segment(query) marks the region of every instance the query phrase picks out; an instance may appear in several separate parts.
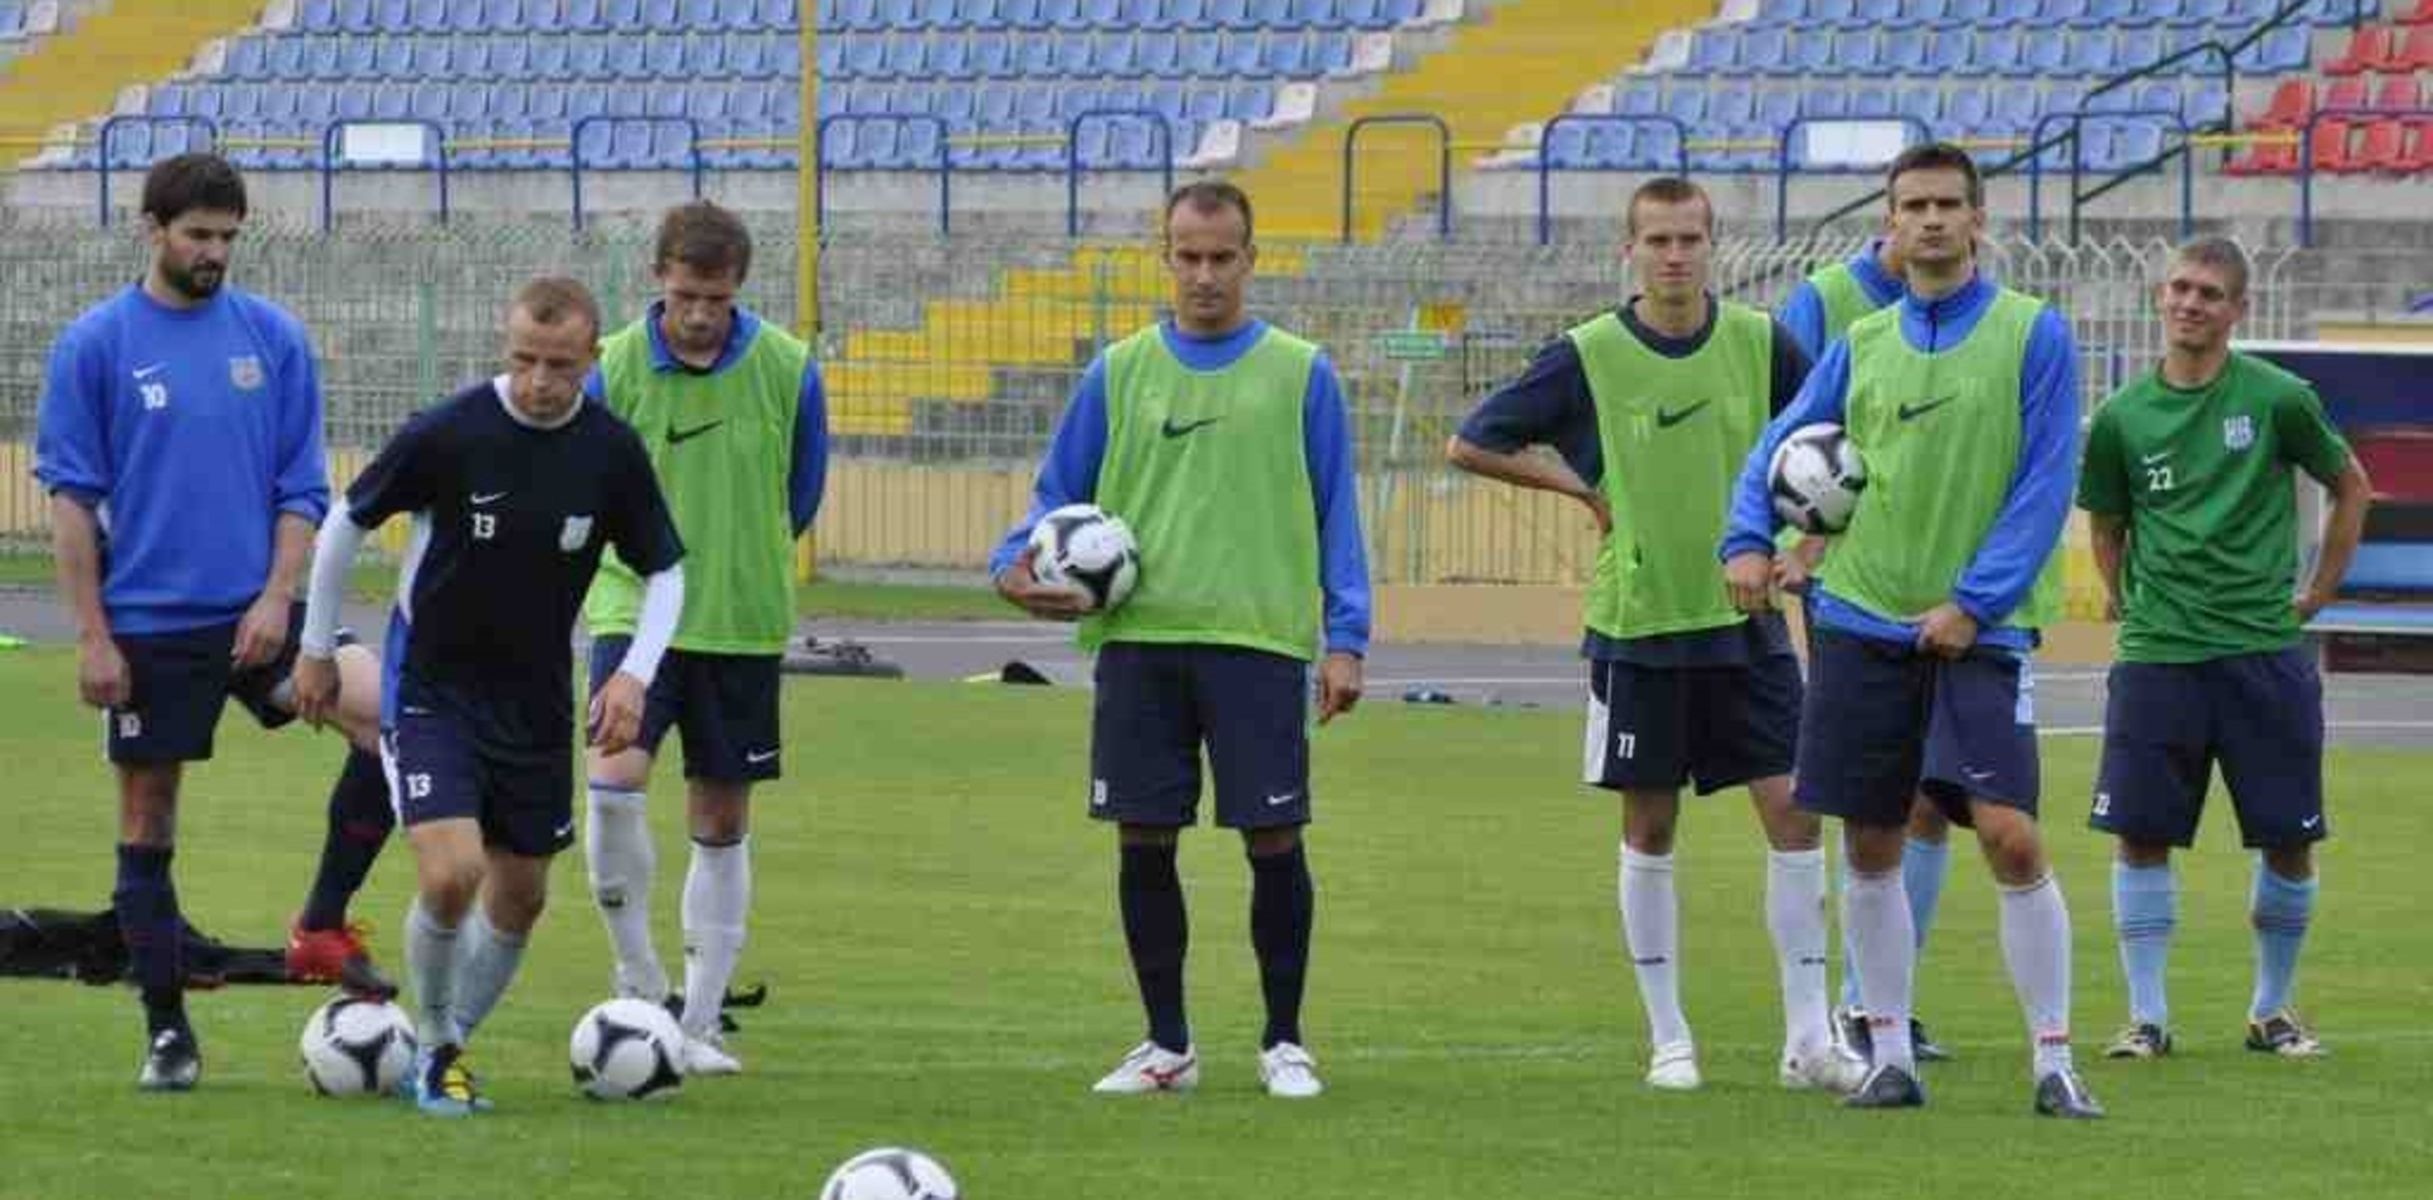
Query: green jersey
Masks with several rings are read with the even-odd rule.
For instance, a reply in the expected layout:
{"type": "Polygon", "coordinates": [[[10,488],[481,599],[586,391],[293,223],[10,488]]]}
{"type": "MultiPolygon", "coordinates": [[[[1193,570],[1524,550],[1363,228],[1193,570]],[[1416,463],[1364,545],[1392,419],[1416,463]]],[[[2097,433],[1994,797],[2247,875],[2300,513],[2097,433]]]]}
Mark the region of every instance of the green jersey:
{"type": "MultiPolygon", "coordinates": [[[[781,655],[793,630],[794,537],[789,496],[790,472],[808,351],[803,342],[767,322],[755,322],[749,345],[716,374],[655,370],[648,317],[602,339],[599,366],[608,408],[640,433],[686,548],[685,601],[673,647],[697,653],[781,655]]],[[[594,635],[631,633],[638,617],[641,582],[620,563],[604,561],[584,605],[584,620],[594,635]]]]}
{"type": "Polygon", "coordinates": [[[1668,357],[1647,346],[1611,311],[1567,331],[1577,348],[1596,413],[1603,470],[1599,485],[1613,517],[1613,528],[1601,545],[1587,599],[1586,625],[1606,638],[1625,639],[1732,626],[1746,619],[1730,602],[1713,551],[1726,522],[1733,482],[1771,417],[1773,322],[1767,315],[1737,304],[1718,301],[1712,333],[1698,351],[1685,357],[1668,357]]]}
{"type": "Polygon", "coordinates": [[[1080,641],[1090,649],[1109,641],[1235,644],[1310,661],[1319,649],[1321,617],[1320,534],[1305,446],[1305,401],[1318,351],[1313,344],[1270,326],[1240,357],[1218,370],[1194,370],[1178,358],[1153,325],[1107,349],[1104,368],[1107,438],[1094,502],[1129,525],[1141,549],[1141,578],[1128,601],[1111,613],[1083,621],[1080,641]]]}
{"type": "Polygon", "coordinates": [[[1807,282],[1815,289],[1822,304],[1824,320],[1824,341],[1829,342],[1845,335],[1850,326],[1883,307],[1875,302],[1847,263],[1837,262],[1821,268],[1807,277],[1807,282]]]}
{"type": "MultiPolygon", "coordinates": [[[[1887,308],[1850,326],[1845,429],[1866,467],[1867,483],[1851,519],[1823,568],[1824,582],[1833,594],[1885,619],[1909,623],[1949,599],[2001,515],[2020,464],[2023,442],[2022,384],[2029,340],[2043,304],[2008,289],[1997,289],[1983,314],[1959,344],[1930,353],[1912,347],[1902,333],[1900,308],[1887,308]]],[[[2000,623],[2035,630],[2057,619],[2062,595],[2057,537],[2024,601],[2000,623]]]]}
{"type": "Polygon", "coordinates": [[[2157,370],[2110,397],[2093,418],[2077,502],[2093,514],[2127,518],[2129,539],[2121,576],[2122,616],[2118,653],[2124,661],[2183,663],[2287,648],[2301,636],[2293,601],[2298,565],[2294,466],[2327,485],[2347,468],[2351,455],[2307,382],[2263,360],[2233,352],[2213,381],[2193,390],[2174,387],[2157,370]]]}

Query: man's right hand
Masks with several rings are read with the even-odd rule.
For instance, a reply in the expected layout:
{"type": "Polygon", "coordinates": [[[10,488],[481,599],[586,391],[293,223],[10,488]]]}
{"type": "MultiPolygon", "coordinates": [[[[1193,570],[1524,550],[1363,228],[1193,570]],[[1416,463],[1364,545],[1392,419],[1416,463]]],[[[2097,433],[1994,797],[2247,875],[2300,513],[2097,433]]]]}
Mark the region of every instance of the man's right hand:
{"type": "Polygon", "coordinates": [[[1725,582],[1732,603],[1739,611],[1753,615],[1768,611],[1773,607],[1772,590],[1774,567],[1771,555],[1756,551],[1745,551],[1730,558],[1724,565],[1725,582]]]}
{"type": "Polygon", "coordinates": [[[80,638],[79,645],[78,680],[80,699],[90,706],[107,709],[124,705],[130,698],[131,688],[126,662],[113,637],[104,634],[80,638]]]}
{"type": "Polygon", "coordinates": [[[1002,597],[1036,617],[1060,621],[1075,621],[1088,614],[1092,604],[1086,593],[1071,587],[1046,585],[1038,579],[1033,569],[1036,547],[1027,545],[1010,566],[995,578],[994,583],[997,591],[1002,597]]]}

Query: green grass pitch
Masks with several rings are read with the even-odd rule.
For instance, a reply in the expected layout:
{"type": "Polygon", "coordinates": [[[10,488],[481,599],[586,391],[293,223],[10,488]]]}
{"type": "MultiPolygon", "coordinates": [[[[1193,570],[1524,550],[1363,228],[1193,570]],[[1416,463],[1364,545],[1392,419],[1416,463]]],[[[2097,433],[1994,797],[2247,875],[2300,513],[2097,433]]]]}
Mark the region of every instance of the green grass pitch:
{"type": "MultiPolygon", "coordinates": [[[[2183,868],[2183,913],[2172,978],[2182,1056],[2156,1065],[2095,1060],[2124,1007],[2109,922],[2107,845],[2082,827],[2093,744],[2047,741],[2049,832],[2077,925],[2078,1049],[2112,1121],[2071,1127],[2030,1118],[2021,1017],[1998,961],[1991,887],[1974,855],[1956,854],[1954,879],[1921,972],[1920,1007],[1961,1060],[1928,1069],[1929,1110],[1859,1115],[1774,1084],[1778,992],[1762,922],[1760,841],[1739,796],[1693,804],[1681,842],[1687,1004],[1705,1053],[1706,1091],[1658,1097],[1642,1087],[1643,1037],[1614,907],[1617,806],[1576,786],[1577,714],[1375,705],[1319,733],[1312,855],[1321,894],[1308,1025],[1330,1094],[1297,1106],[1258,1093],[1253,1058],[1259,1019],[1239,843],[1207,830],[1185,841],[1194,931],[1190,992],[1206,1078],[1192,1097],[1097,1098],[1087,1088],[1140,1034],[1114,913],[1112,834],[1084,819],[1086,696],[1074,691],[798,679],[788,683],[789,775],[757,805],[755,919],[739,982],[767,980],[772,997],[734,1041],[749,1073],[695,1085],[667,1105],[613,1107],[576,1098],[563,1058],[572,1019],[607,992],[607,949],[570,854],[524,972],[473,1050],[499,1110],[465,1123],[426,1120],[394,1103],[315,1099],[296,1070],[294,1040],[316,990],[243,987],[195,997],[206,1078],[188,1097],[135,1093],[141,1017],[125,992],[49,982],[0,981],[0,1197],[810,1197],[830,1165],[872,1144],[917,1144],[943,1157],[978,1200],[1732,1197],[2393,1197],[2425,1195],[2433,1117],[2433,957],[2421,849],[2433,841],[2432,755],[2344,750],[2330,764],[2336,838],[2323,853],[2324,901],[2299,984],[2333,1057],[2286,1064],[2238,1048],[2252,952],[2243,914],[2249,866],[2220,810],[2183,868]]],[[[225,940],[272,943],[306,887],[339,745],[331,736],[260,733],[239,716],[222,725],[218,760],[189,772],[177,872],[187,914],[225,940]]],[[[0,654],[0,903],[103,907],[111,889],[112,792],[64,650],[0,654]]],[[[661,950],[672,957],[684,855],[675,770],[656,787],[661,950]]],[[[359,906],[392,968],[411,869],[394,844],[359,906]]]]}

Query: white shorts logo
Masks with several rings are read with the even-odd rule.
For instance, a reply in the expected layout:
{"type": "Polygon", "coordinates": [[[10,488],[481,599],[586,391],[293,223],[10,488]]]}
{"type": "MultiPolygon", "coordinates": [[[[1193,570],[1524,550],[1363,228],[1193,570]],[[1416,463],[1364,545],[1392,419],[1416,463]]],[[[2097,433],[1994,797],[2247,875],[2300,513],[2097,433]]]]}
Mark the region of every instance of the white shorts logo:
{"type": "Polygon", "coordinates": [[[590,515],[568,516],[563,526],[559,543],[561,550],[568,553],[579,552],[587,546],[591,538],[593,519],[590,515]]]}
{"type": "Polygon", "coordinates": [[[134,739],[142,736],[142,720],[139,713],[131,712],[124,712],[116,714],[117,736],[122,739],[134,739]]]}
{"type": "Polygon", "coordinates": [[[1103,779],[1094,779],[1092,784],[1090,800],[1091,807],[1105,807],[1108,802],[1108,783],[1103,779]]]}

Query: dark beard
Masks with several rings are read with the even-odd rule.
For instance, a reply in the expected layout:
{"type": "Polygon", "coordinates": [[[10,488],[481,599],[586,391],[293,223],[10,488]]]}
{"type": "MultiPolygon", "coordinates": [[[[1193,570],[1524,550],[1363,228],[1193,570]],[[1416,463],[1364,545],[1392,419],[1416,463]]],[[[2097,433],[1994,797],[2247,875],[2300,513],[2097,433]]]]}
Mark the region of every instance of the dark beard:
{"type": "Polygon", "coordinates": [[[224,269],[218,270],[207,284],[197,278],[197,272],[177,269],[164,263],[161,268],[162,277],[171,288],[190,300],[199,301],[211,298],[219,289],[225,278],[224,269]]]}

